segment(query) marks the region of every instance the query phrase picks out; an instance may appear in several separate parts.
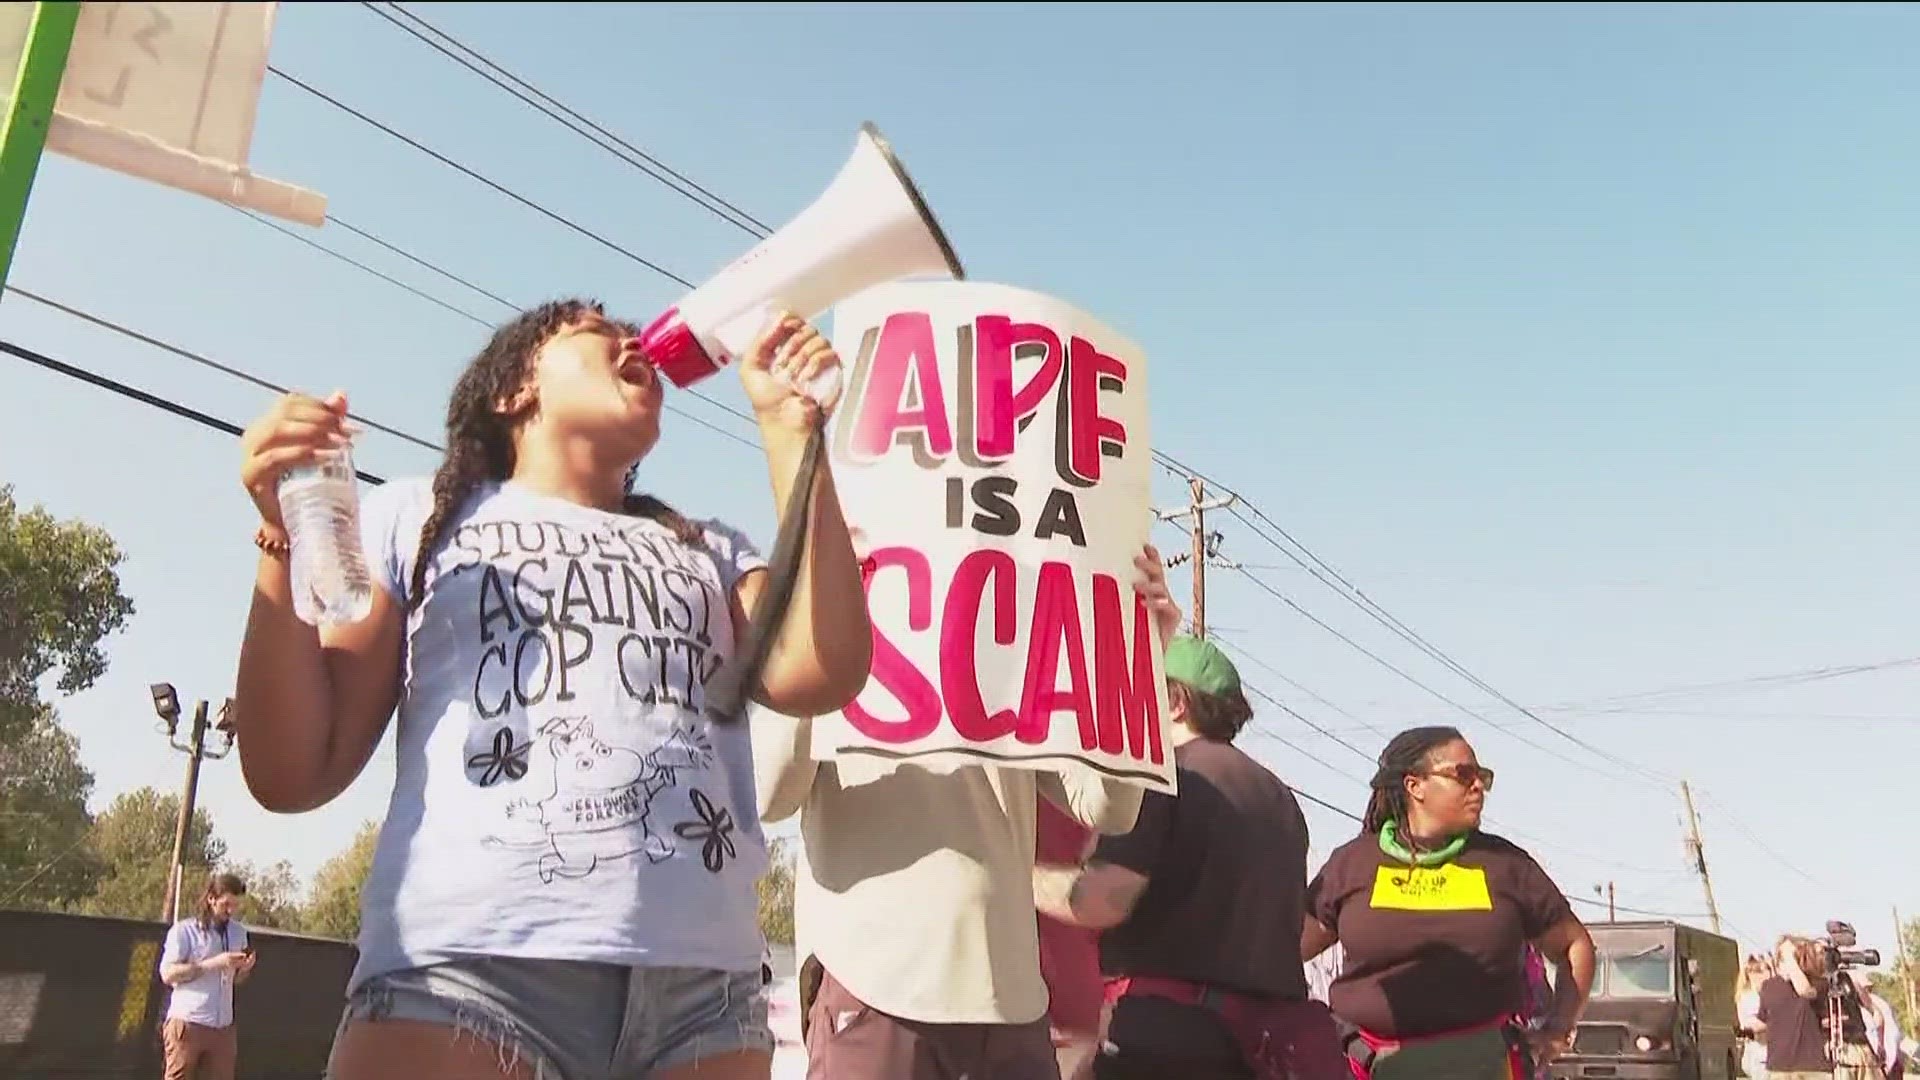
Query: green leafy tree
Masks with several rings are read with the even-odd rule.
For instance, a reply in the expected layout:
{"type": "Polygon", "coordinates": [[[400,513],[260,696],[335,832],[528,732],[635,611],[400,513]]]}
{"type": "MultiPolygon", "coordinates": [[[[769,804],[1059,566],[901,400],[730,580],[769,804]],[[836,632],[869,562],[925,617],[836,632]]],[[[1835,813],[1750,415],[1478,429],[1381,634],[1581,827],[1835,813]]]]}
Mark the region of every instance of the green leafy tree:
{"type": "Polygon", "coordinates": [[[794,939],[795,859],[786,841],[774,840],[770,846],[769,868],[758,882],[758,919],[761,931],[768,942],[779,945],[793,945],[794,939]]]}
{"type": "MultiPolygon", "coordinates": [[[[94,820],[89,847],[105,868],[95,893],[78,906],[84,913],[150,920],[158,919],[162,913],[180,804],[179,796],[144,787],[121,794],[94,820]]],[[[214,835],[213,821],[204,808],[195,808],[182,861],[185,865],[180,906],[181,915],[193,912],[209,869],[225,862],[226,845],[214,835]]]]}
{"type": "MultiPolygon", "coordinates": [[[[238,876],[247,888],[238,917],[248,926],[289,931],[304,930],[304,911],[301,900],[301,885],[289,861],[282,860],[262,869],[242,860],[230,863],[221,868],[238,876]]],[[[186,908],[189,897],[198,895],[184,890],[180,906],[186,908]]],[[[189,890],[195,888],[195,883],[189,878],[189,890]]]]}
{"type": "Polygon", "coordinates": [[[40,705],[30,725],[12,740],[0,740],[0,907],[56,909],[79,902],[94,892],[104,868],[86,845],[92,821],[86,806],[95,777],[82,765],[76,740],[59,725],[55,711],[40,705]]]}
{"type": "Polygon", "coordinates": [[[361,826],[348,847],[322,865],[315,874],[305,914],[304,926],[305,932],[352,941],[357,938],[360,924],[360,903],[363,885],[370,872],[380,829],[379,821],[368,821],[361,826]]]}
{"type": "MultiPolygon", "coordinates": [[[[1909,918],[1899,928],[1904,942],[1906,963],[1902,964],[1900,943],[1890,943],[1881,950],[1886,972],[1873,974],[1872,980],[1876,993],[1892,1004],[1899,1017],[1902,1031],[1911,1036],[1915,1031],[1915,1024],[1920,1018],[1911,1007],[1909,992],[1910,980],[1920,979],[1920,918],[1909,918]]],[[[1915,994],[1920,997],[1920,986],[1914,986],[1915,994]]]]}
{"type": "Polygon", "coordinates": [[[61,694],[73,694],[91,687],[107,669],[101,640],[122,628],[135,609],[131,600],[123,594],[117,570],[125,556],[110,536],[93,524],[58,521],[39,507],[23,511],[17,506],[11,485],[0,485],[0,744],[8,744],[34,725],[43,706],[38,691],[45,676],[58,672],[55,686],[61,694]]]}

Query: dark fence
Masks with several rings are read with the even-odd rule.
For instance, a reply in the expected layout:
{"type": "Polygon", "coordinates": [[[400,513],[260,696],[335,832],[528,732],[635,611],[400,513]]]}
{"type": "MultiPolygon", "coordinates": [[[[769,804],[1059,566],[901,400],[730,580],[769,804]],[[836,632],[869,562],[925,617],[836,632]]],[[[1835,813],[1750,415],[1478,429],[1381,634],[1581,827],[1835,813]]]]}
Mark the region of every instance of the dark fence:
{"type": "MultiPolygon", "coordinates": [[[[81,1080],[160,1077],[162,1068],[159,1028],[165,1013],[168,988],[158,980],[157,967],[167,928],[161,923],[22,911],[0,911],[0,1077],[22,1080],[81,1080]]],[[[249,980],[235,990],[240,1080],[320,1080],[356,954],[352,945],[341,941],[249,929],[259,960],[249,980]]]]}

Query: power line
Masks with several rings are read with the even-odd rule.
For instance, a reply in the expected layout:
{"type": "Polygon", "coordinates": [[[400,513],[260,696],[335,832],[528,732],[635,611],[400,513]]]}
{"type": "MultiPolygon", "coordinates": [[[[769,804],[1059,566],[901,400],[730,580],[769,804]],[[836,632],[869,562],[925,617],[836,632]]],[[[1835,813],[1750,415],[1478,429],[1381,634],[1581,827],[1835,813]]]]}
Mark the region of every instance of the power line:
{"type": "MultiPolygon", "coordinates": [[[[1376,764],[1374,755],[1370,754],[1309,719],[1272,695],[1243,679],[1241,686],[1324,737],[1344,748],[1371,765],[1376,764]]],[[[1365,780],[1358,777],[1349,777],[1363,784],[1365,780]]]]}
{"type": "Polygon", "coordinates": [[[272,64],[267,71],[293,86],[401,142],[444,165],[536,212],[573,232],[625,257],[686,288],[695,287],[692,281],[494,180],[326,93],[272,64]]]}
{"type": "MultiPolygon", "coordinates": [[[[1527,718],[1609,762],[1660,783],[1661,775],[1574,736],[1529,710],[1465,668],[1374,601],[1243,495],[1165,452],[1156,450],[1153,456],[1172,471],[1207,482],[1235,497],[1237,504],[1227,509],[1256,535],[1365,614],[1475,686],[1523,714],[1527,718]],[[1239,507],[1243,506],[1288,543],[1277,540],[1247,516],[1239,507]]],[[[1470,716],[1577,767],[1581,764],[1536,743],[1416,681],[1423,689],[1470,716]]],[[[1239,570],[1244,576],[1353,647],[1378,660],[1375,656],[1309,613],[1243,567],[1239,570]]],[[[1387,665],[1404,679],[1407,674],[1387,665]]]]}
{"type": "Polygon", "coordinates": [[[1880,662],[1822,667],[1715,682],[1689,684],[1604,698],[1592,702],[1541,706],[1547,711],[1559,711],[1601,713],[1635,710],[1608,708],[1623,703],[1698,694],[1772,689],[1778,687],[1796,686],[1833,679],[1920,665],[1920,657],[1905,657],[1880,662]]]}
{"type": "Polygon", "coordinates": [[[229,204],[224,204],[258,223],[310,248],[332,256],[410,294],[480,326],[492,327],[487,321],[457,306],[383,272],[365,263],[327,247],[309,237],[256,212],[229,204]]]}
{"type": "Polygon", "coordinates": [[[1239,573],[1257,587],[1390,672],[1464,714],[1506,733],[1517,740],[1575,767],[1583,767],[1581,763],[1529,739],[1524,735],[1496,723],[1408,673],[1318,617],[1284,594],[1253,574],[1243,570],[1239,573]]]}
{"type": "MultiPolygon", "coordinates": [[[[69,364],[7,340],[0,339],[0,350],[49,370],[90,384],[236,437],[244,435],[244,429],[237,425],[171,400],[69,364]]],[[[361,480],[374,485],[385,484],[385,478],[356,468],[356,474],[361,480]]]]}
{"type": "MultiPolygon", "coordinates": [[[[253,212],[235,208],[241,214],[294,239],[310,248],[370,274],[411,294],[434,303],[480,326],[491,329],[493,324],[464,310],[449,304],[322,243],[297,233],[253,212]]],[[[367,230],[330,215],[328,220],[393,252],[431,271],[487,297],[516,312],[520,310],[518,305],[367,230]]],[[[761,449],[752,441],[663,400],[663,409],[755,451],[761,449]]],[[[740,419],[751,422],[751,418],[697,389],[687,387],[684,392],[740,419]]]]}
{"type": "MultiPolygon", "coordinates": [[[[512,301],[386,240],[372,232],[348,222],[335,215],[328,214],[327,221],[412,262],[442,277],[466,288],[508,309],[519,310],[519,306],[512,301]]],[[[322,248],[330,253],[331,249],[322,248]]]]}
{"type": "MultiPolygon", "coordinates": [[[[193,362],[271,392],[283,394],[292,392],[289,388],[132,329],[112,321],[41,295],[21,287],[8,285],[5,291],[79,319],[97,327],[111,331],[167,353],[193,362]]],[[[399,429],[350,412],[349,418],[368,428],[379,431],[432,451],[442,452],[444,447],[399,429]]]]}
{"type": "Polygon", "coordinates": [[[1290,677],[1283,671],[1263,659],[1234,640],[1222,634],[1216,629],[1211,633],[1214,639],[1226,645],[1251,662],[1272,674],[1300,693],[1306,696],[1325,708],[1356,723],[1360,728],[1346,731],[1350,735],[1362,729],[1384,739],[1390,738],[1391,734],[1357,716],[1290,677]]]}
{"type": "Polygon", "coordinates": [[[464,42],[398,3],[389,4],[391,11],[364,0],[363,5],[381,18],[528,105],[734,226],[758,238],[771,233],[771,228],[744,210],[667,165],[663,161],[549,95],[464,42]]]}

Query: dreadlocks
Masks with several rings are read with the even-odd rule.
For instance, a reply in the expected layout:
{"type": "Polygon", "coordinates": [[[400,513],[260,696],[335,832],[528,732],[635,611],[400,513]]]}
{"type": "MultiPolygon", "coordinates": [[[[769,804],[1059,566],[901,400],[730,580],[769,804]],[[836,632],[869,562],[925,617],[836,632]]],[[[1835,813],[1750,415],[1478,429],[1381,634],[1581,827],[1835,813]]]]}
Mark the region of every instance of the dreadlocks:
{"type": "Polygon", "coordinates": [[[1378,759],[1378,768],[1371,782],[1371,793],[1362,822],[1362,834],[1377,834],[1388,821],[1396,822],[1404,834],[1407,825],[1408,809],[1404,778],[1425,766],[1429,755],[1434,749],[1464,738],[1457,729],[1447,726],[1430,726],[1407,729],[1391,739],[1378,759]]]}
{"type": "MultiPolygon", "coordinates": [[[[512,394],[523,383],[534,357],[551,337],[570,324],[587,316],[604,314],[601,304],[588,300],[575,299],[550,302],[530,310],[500,327],[456,382],[447,408],[447,452],[432,481],[433,506],[422,527],[409,592],[409,611],[424,602],[426,569],[449,521],[483,481],[509,479],[514,466],[513,421],[496,412],[496,403],[512,394]]],[[[697,547],[703,542],[700,529],[654,496],[627,494],[623,509],[626,514],[652,519],[667,527],[684,543],[697,547]]]]}

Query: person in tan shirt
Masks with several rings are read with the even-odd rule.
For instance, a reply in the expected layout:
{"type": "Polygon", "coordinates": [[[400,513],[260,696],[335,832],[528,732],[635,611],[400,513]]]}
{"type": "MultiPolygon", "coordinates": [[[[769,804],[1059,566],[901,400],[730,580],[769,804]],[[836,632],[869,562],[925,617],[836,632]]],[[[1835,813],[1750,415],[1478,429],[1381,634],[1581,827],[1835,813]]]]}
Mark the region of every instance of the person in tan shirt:
{"type": "MultiPolygon", "coordinates": [[[[1081,770],[1054,772],[986,765],[936,773],[919,767],[851,759],[817,760],[812,750],[812,720],[761,712],[752,721],[760,814],[767,824],[799,814],[803,850],[796,871],[796,952],[819,965],[819,987],[805,1007],[809,1078],[841,1080],[1057,1080],[1058,1070],[1046,1015],[1048,995],[1040,970],[1032,879],[1038,800],[1043,798],[1098,834],[1120,834],[1133,827],[1143,789],[1081,770]]],[[[1168,594],[1161,559],[1150,546],[1137,561],[1145,580],[1135,586],[1150,603],[1163,642],[1177,629],[1181,612],[1168,594]]]]}

